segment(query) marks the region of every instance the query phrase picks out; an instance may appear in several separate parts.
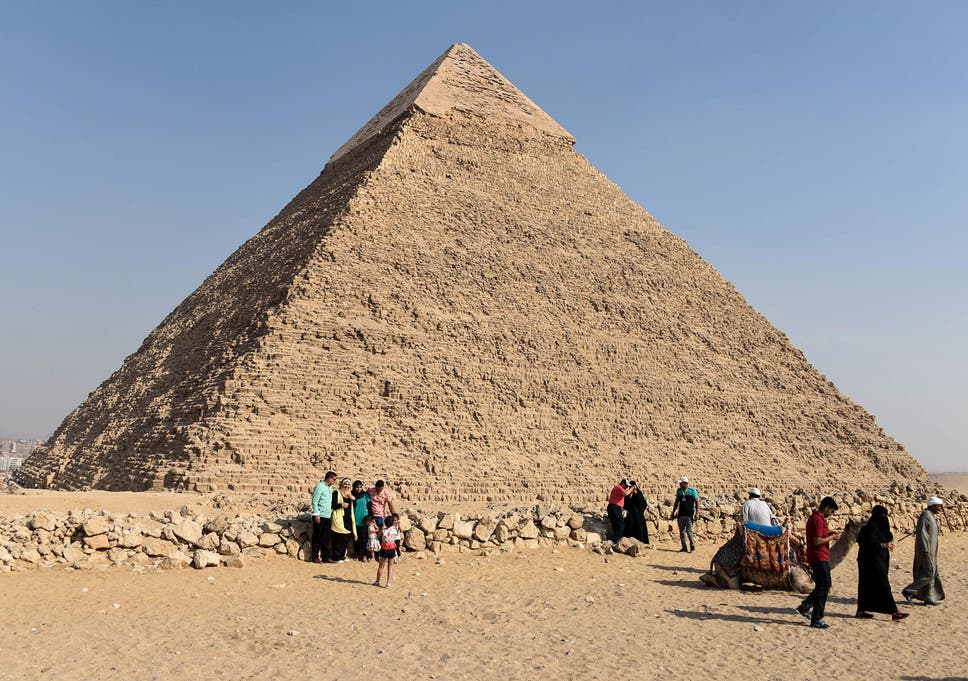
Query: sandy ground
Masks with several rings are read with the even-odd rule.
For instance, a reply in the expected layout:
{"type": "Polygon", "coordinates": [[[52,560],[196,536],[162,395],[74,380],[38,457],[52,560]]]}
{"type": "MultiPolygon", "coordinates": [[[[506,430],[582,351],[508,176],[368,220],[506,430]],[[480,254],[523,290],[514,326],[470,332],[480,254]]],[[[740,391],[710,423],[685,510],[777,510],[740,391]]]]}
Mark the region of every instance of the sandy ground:
{"type": "Polygon", "coordinates": [[[194,509],[211,508],[211,495],[168,492],[108,492],[100,491],[78,492],[53,492],[46,490],[32,490],[28,489],[16,494],[0,494],[0,515],[10,516],[17,514],[23,515],[37,511],[48,511],[61,513],[87,508],[120,513],[135,513],[142,514],[150,512],[162,513],[166,510],[176,510],[186,505],[194,509]]]}
{"type": "MultiPolygon", "coordinates": [[[[393,589],[374,588],[375,567],[354,563],[320,566],[282,558],[264,559],[242,569],[185,570],[142,574],[119,568],[90,572],[55,569],[0,575],[0,679],[137,679],[252,678],[522,679],[665,678],[687,675],[692,678],[811,679],[818,675],[846,679],[968,679],[968,610],[963,606],[968,583],[968,534],[943,536],[941,561],[948,597],[941,607],[913,607],[909,619],[895,624],[883,615],[872,621],[855,621],[856,552],[834,572],[827,631],[812,630],[792,610],[800,598],[784,592],[732,592],[710,589],[697,581],[716,546],[700,546],[695,554],[681,554],[668,547],[647,552],[644,558],[608,557],[572,549],[495,555],[445,554],[441,564],[409,557],[397,566],[393,589]]],[[[892,580],[897,594],[907,581],[913,546],[908,539],[898,546],[892,580]]]]}
{"type": "Polygon", "coordinates": [[[951,472],[949,473],[941,473],[929,474],[929,478],[933,481],[938,483],[949,489],[955,489],[963,493],[968,493],[968,472],[951,472]]]}

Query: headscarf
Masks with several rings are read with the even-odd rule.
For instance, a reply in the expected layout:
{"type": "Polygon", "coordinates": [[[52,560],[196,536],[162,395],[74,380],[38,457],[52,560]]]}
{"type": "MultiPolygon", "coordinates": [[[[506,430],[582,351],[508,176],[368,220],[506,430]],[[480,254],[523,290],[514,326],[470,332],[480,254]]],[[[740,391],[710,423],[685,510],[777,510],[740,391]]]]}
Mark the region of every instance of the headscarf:
{"type": "Polygon", "coordinates": [[[867,531],[865,534],[873,532],[877,534],[879,542],[884,543],[893,541],[893,535],[890,529],[890,525],[887,508],[881,505],[875,505],[872,510],[866,527],[862,529],[867,531]]]}

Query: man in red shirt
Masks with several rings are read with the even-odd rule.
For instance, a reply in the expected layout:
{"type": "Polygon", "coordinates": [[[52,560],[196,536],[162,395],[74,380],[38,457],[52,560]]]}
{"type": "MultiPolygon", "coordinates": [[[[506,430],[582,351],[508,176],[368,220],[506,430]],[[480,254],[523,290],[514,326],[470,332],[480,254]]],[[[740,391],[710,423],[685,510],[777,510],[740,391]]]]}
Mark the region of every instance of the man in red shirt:
{"type": "Polygon", "coordinates": [[[814,628],[826,629],[830,627],[824,620],[825,606],[831,584],[831,576],[829,564],[830,554],[830,543],[839,539],[841,533],[831,533],[825,520],[839,508],[834,499],[828,496],[822,499],[818,508],[808,519],[806,529],[807,558],[810,564],[815,587],[805,600],[796,608],[796,612],[802,616],[810,619],[810,626],[814,628]]]}
{"type": "Polygon", "coordinates": [[[624,520],[623,513],[625,498],[634,492],[635,486],[629,485],[628,481],[624,479],[613,487],[609,495],[607,511],[612,530],[611,540],[617,542],[624,534],[624,520]]]}

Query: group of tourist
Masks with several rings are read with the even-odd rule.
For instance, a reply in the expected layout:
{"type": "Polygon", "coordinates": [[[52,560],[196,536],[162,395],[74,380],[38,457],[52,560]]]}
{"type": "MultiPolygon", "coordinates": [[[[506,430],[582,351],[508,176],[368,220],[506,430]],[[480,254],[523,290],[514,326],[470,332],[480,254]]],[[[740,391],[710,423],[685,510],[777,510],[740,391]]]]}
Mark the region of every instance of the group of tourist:
{"type": "MultiPolygon", "coordinates": [[[[858,589],[856,619],[872,619],[875,613],[890,614],[893,621],[903,620],[910,614],[897,609],[889,578],[890,552],[896,547],[887,508],[877,504],[858,535],[858,589]]],[[[806,526],[806,556],[812,571],[814,589],[795,610],[810,621],[810,627],[822,629],[830,628],[824,618],[826,601],[831,587],[830,546],[841,538],[841,533],[830,531],[826,521],[838,508],[836,501],[830,496],[823,498],[818,507],[808,518],[806,526]]],[[[935,495],[927,500],[925,509],[920,515],[914,532],[915,544],[913,571],[914,581],[902,590],[902,596],[910,606],[917,599],[927,605],[938,606],[945,596],[938,571],[937,559],[939,530],[937,515],[943,512],[943,500],[935,495]]],[[[613,542],[630,535],[648,544],[648,535],[644,520],[645,498],[635,482],[624,478],[610,491],[607,509],[613,542]]],[[[682,552],[695,551],[693,524],[698,516],[698,493],[686,476],[681,476],[671,514],[677,521],[682,552]]],[[[752,487],[740,511],[743,525],[769,534],[770,527],[780,532],[780,522],[758,488],[752,487]]]]}
{"type": "Polygon", "coordinates": [[[607,508],[607,513],[612,529],[611,539],[616,542],[623,537],[633,537],[644,543],[649,544],[648,531],[644,515],[647,503],[643,493],[634,480],[623,479],[613,487],[610,493],[607,508]]]}
{"type": "Polygon", "coordinates": [[[378,566],[375,584],[380,587],[384,570],[386,575],[385,588],[392,586],[392,565],[400,559],[401,532],[399,515],[396,511],[393,494],[383,480],[379,480],[366,490],[361,480],[351,482],[350,478],[338,479],[337,473],[329,470],[313,490],[311,507],[312,519],[311,561],[322,563],[346,563],[348,546],[352,538],[354,558],[362,562],[377,561],[378,566]]]}
{"type": "MultiPolygon", "coordinates": [[[[885,506],[875,505],[867,522],[858,533],[858,587],[856,619],[873,619],[873,613],[889,614],[894,622],[904,619],[910,614],[897,609],[889,578],[890,554],[896,545],[890,528],[889,513],[885,506]]],[[[813,590],[796,609],[797,613],[810,620],[810,627],[822,629],[830,628],[824,619],[826,601],[832,584],[830,566],[830,546],[841,538],[841,533],[830,531],[826,521],[838,508],[836,501],[829,496],[822,499],[818,507],[808,519],[806,527],[806,552],[815,586],[813,590]]],[[[943,513],[943,500],[935,496],[927,500],[925,509],[919,517],[915,531],[915,552],[913,570],[914,582],[902,590],[902,596],[909,605],[914,605],[915,597],[927,605],[939,605],[944,593],[937,567],[938,533],[937,513],[943,513]]],[[[769,505],[760,498],[760,490],[753,488],[742,512],[743,522],[775,526],[780,524],[769,505]]]]}
{"type": "MultiPolygon", "coordinates": [[[[607,514],[611,528],[611,540],[617,541],[624,537],[632,537],[646,544],[650,544],[645,515],[647,504],[644,494],[634,480],[623,479],[610,491],[607,507],[607,514]]],[[[693,523],[698,516],[699,507],[697,490],[689,485],[688,477],[684,476],[679,479],[679,487],[676,492],[672,515],[677,520],[683,552],[695,551],[695,540],[693,532],[693,523]]]]}
{"type": "MultiPolygon", "coordinates": [[[[856,619],[872,619],[875,613],[890,614],[893,621],[903,620],[908,614],[897,609],[889,578],[890,553],[896,545],[890,527],[888,508],[877,504],[872,510],[870,517],[858,534],[858,589],[856,619]]],[[[816,587],[795,611],[809,620],[811,627],[823,629],[830,628],[824,619],[825,602],[831,585],[830,566],[830,544],[840,540],[840,533],[830,531],[825,520],[839,508],[833,498],[826,496],[808,520],[806,530],[807,554],[816,587]]],[[[920,514],[914,533],[915,540],[913,570],[913,582],[902,590],[902,596],[910,606],[917,599],[928,605],[937,606],[945,597],[937,565],[938,538],[939,532],[937,515],[943,512],[943,500],[936,495],[926,501],[927,508],[920,514]]]]}

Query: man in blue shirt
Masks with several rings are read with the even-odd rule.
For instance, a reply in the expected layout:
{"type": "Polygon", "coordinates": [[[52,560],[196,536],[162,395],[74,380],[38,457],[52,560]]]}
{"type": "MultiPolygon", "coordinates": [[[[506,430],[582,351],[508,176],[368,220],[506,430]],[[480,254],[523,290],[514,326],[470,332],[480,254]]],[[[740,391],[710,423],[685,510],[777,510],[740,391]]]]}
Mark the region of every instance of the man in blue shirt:
{"type": "Polygon", "coordinates": [[[693,524],[698,514],[698,491],[693,487],[689,486],[687,476],[682,476],[679,480],[679,488],[676,492],[675,500],[672,511],[672,516],[677,518],[681,544],[680,552],[695,551],[695,542],[693,532],[693,524]],[[687,549],[687,538],[689,545],[687,549]]]}
{"type": "Polygon", "coordinates": [[[333,562],[331,555],[331,543],[332,539],[331,528],[333,488],[338,475],[332,471],[328,471],[325,475],[323,480],[315,486],[312,497],[312,516],[313,524],[311,558],[311,562],[333,562]]]}

